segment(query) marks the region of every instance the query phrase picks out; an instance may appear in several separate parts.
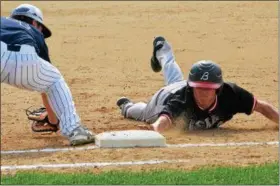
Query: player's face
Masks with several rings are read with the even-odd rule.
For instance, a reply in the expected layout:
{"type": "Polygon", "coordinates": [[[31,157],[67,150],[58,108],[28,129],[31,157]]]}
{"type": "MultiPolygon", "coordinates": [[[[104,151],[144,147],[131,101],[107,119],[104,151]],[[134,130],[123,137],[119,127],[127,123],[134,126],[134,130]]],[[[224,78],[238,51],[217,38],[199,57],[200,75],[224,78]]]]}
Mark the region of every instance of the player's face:
{"type": "Polygon", "coordinates": [[[36,28],[42,33],[43,28],[42,25],[35,21],[32,22],[34,23],[32,23],[35,28],[36,28]]]}
{"type": "Polygon", "coordinates": [[[215,89],[203,88],[193,88],[194,96],[195,100],[199,106],[206,109],[207,108],[215,101],[216,95],[216,91],[215,89]]]}

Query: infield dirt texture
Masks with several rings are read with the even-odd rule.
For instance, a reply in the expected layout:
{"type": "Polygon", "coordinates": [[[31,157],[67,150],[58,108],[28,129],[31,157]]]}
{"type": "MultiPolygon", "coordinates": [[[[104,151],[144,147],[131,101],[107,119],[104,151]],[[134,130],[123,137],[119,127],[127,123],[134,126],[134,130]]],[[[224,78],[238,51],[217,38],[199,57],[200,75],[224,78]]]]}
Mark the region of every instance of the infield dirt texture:
{"type": "MultiPolygon", "coordinates": [[[[191,65],[195,62],[202,59],[211,59],[222,66],[225,81],[234,82],[253,93],[257,98],[265,100],[278,107],[278,24],[277,2],[135,2],[57,2],[29,2],[39,7],[43,11],[45,24],[52,30],[53,36],[47,40],[52,63],[59,68],[70,88],[79,114],[84,124],[90,129],[97,133],[115,130],[137,129],[137,125],[142,123],[124,119],[116,105],[117,98],[125,95],[135,101],[147,101],[163,84],[163,77],[161,73],[153,73],[150,67],[150,57],[152,53],[152,46],[153,36],[162,35],[172,44],[176,59],[186,78],[191,65]]],[[[191,169],[205,165],[241,165],[258,164],[276,161],[278,157],[278,146],[268,146],[176,148],[99,149],[85,151],[12,155],[1,155],[1,165],[52,164],[63,163],[135,161],[157,159],[189,159],[190,163],[131,166],[123,168],[111,166],[104,168],[95,168],[96,171],[116,169],[137,170],[160,168],[178,168],[191,169]]],[[[68,146],[68,141],[58,134],[44,135],[32,133],[29,122],[26,117],[24,109],[33,105],[38,106],[42,105],[39,93],[20,90],[1,83],[1,150],[12,150],[42,148],[60,148],[68,146]]],[[[242,115],[236,116],[219,130],[181,133],[174,129],[163,134],[166,138],[168,144],[197,143],[253,142],[278,141],[278,131],[272,129],[272,123],[259,114],[255,113],[250,116],[242,115]]],[[[8,16],[13,9],[22,2],[1,2],[1,16],[8,16]]]]}

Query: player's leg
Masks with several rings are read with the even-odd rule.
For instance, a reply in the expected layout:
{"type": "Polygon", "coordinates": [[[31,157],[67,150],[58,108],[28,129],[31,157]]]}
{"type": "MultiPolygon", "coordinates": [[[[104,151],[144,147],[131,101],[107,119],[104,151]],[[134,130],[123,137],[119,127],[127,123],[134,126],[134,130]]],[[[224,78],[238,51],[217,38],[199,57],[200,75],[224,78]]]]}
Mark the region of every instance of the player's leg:
{"type": "Polygon", "coordinates": [[[157,105],[158,103],[159,98],[162,92],[160,89],[151,99],[148,103],[140,102],[136,103],[130,102],[132,101],[125,97],[120,98],[117,102],[117,104],[121,110],[121,114],[126,118],[134,119],[134,120],[147,122],[148,123],[155,121],[158,116],[158,113],[161,106],[157,105]]]}
{"type": "Polygon", "coordinates": [[[173,53],[171,45],[162,37],[156,37],[153,42],[154,50],[153,55],[155,55],[152,59],[156,60],[151,62],[155,65],[160,65],[160,67],[158,67],[163,69],[163,73],[165,84],[165,85],[169,85],[173,83],[181,81],[184,79],[183,74],[178,64],[176,63],[174,53],[173,53]]]}
{"type": "MultiPolygon", "coordinates": [[[[49,102],[52,108],[60,121],[60,128],[63,135],[68,137],[72,145],[77,145],[92,142],[94,138],[87,129],[81,126],[80,119],[76,111],[75,107],[70,90],[59,70],[51,64],[38,57],[35,52],[34,48],[27,46],[23,46],[20,52],[12,52],[7,61],[8,64],[11,64],[8,73],[8,78],[4,82],[17,87],[33,90],[47,94],[49,102]]],[[[2,81],[2,71],[1,73],[1,83],[2,81]]],[[[1,66],[2,64],[2,57],[1,59],[1,66]]]]}
{"type": "Polygon", "coordinates": [[[51,64],[38,57],[37,57],[36,61],[40,61],[40,65],[39,63],[36,69],[33,65],[33,69],[34,69],[32,77],[30,82],[29,80],[29,84],[33,83],[35,87],[39,87],[43,85],[48,85],[46,90],[43,86],[41,92],[43,91],[47,94],[49,103],[56,114],[60,122],[61,133],[65,136],[69,137],[70,141],[73,145],[77,145],[94,141],[94,136],[85,128],[81,126],[80,116],[77,113],[72,96],[71,92],[67,84],[58,69],[51,64]]]}
{"type": "Polygon", "coordinates": [[[133,120],[142,121],[143,119],[143,113],[145,109],[147,104],[143,102],[133,103],[132,104],[131,100],[125,97],[121,97],[117,102],[117,106],[121,109],[121,114],[126,118],[135,119],[133,120]]]}
{"type": "MultiPolygon", "coordinates": [[[[156,37],[153,43],[154,45],[154,55],[151,62],[152,68],[156,73],[157,69],[163,68],[163,72],[165,83],[165,85],[169,85],[184,80],[183,75],[180,68],[176,62],[172,49],[169,43],[165,39],[161,37],[156,37]],[[152,61],[156,58],[155,57],[159,60],[156,61],[152,61]]],[[[151,99],[148,104],[141,102],[133,104],[130,100],[125,100],[128,98],[120,98],[117,104],[121,109],[121,112],[124,117],[134,119],[140,121],[144,121],[148,123],[154,122],[158,117],[159,112],[162,110],[162,104],[160,104],[161,100],[164,96],[161,91],[158,91],[151,99]],[[120,102],[124,102],[124,104],[120,104],[120,102]]]]}
{"type": "Polygon", "coordinates": [[[167,86],[162,88],[154,94],[150,101],[146,104],[147,103],[140,102],[133,104],[129,99],[124,97],[118,100],[117,105],[120,107],[122,115],[126,118],[129,118],[134,119],[139,121],[143,121],[148,123],[152,123],[156,121],[164,108],[166,98],[173,92],[179,89],[180,89],[186,85],[186,81],[180,81],[167,86]]]}

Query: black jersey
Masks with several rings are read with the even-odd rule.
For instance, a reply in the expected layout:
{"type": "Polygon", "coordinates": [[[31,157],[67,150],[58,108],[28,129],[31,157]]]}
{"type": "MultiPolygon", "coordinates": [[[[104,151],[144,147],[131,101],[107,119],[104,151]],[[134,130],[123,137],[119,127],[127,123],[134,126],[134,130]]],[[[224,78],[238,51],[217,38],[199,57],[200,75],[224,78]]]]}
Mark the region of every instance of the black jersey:
{"type": "Polygon", "coordinates": [[[193,93],[191,88],[187,86],[187,85],[177,91],[166,98],[164,105],[165,105],[160,115],[165,114],[169,115],[173,119],[182,116],[186,123],[187,128],[192,129],[207,129],[219,127],[222,124],[231,119],[235,114],[240,113],[244,113],[250,115],[254,108],[256,100],[253,95],[249,92],[233,83],[224,83],[223,87],[217,96],[215,102],[209,109],[203,110],[199,108],[194,99],[193,93]]]}

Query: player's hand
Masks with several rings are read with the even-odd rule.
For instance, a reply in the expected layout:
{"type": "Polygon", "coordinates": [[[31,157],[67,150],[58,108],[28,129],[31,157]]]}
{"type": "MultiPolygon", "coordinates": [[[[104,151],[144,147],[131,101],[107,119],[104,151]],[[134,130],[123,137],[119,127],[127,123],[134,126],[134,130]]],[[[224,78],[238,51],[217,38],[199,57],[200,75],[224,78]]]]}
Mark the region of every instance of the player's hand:
{"type": "Polygon", "coordinates": [[[46,110],[46,108],[42,107],[35,109],[34,110],[30,109],[31,107],[27,109],[26,110],[26,114],[29,120],[33,122],[32,123],[31,128],[33,132],[53,132],[57,132],[59,129],[59,124],[53,124],[49,121],[48,114],[46,110]]]}

